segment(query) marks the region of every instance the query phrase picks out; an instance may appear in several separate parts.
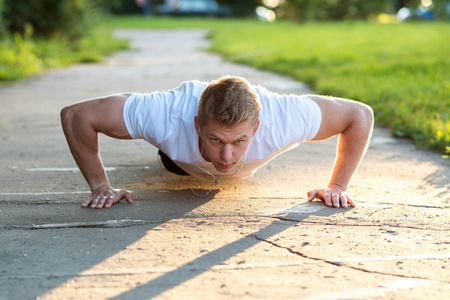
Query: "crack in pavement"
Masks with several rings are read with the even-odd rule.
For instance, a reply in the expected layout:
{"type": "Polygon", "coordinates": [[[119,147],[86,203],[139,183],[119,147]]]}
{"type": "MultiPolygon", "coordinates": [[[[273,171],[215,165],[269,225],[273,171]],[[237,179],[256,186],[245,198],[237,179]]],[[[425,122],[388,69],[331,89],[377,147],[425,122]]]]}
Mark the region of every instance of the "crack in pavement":
{"type": "Polygon", "coordinates": [[[286,250],[292,254],[311,260],[323,262],[334,266],[347,268],[366,273],[372,274],[376,274],[411,279],[418,279],[430,281],[435,281],[446,284],[450,284],[450,281],[430,279],[430,278],[415,276],[410,276],[399,274],[385,272],[370,270],[365,269],[360,267],[356,267],[340,262],[332,261],[320,258],[308,256],[298,251],[293,250],[290,248],[279,245],[274,242],[261,238],[254,234],[250,236],[252,236],[258,240],[269,244],[278,248],[286,250]]]}
{"type": "MultiPolygon", "coordinates": [[[[176,270],[177,267],[167,268],[149,268],[143,269],[123,270],[119,270],[116,272],[95,272],[87,274],[73,273],[66,273],[54,274],[56,273],[17,275],[12,274],[6,275],[0,275],[0,278],[4,280],[13,279],[25,279],[46,278],[50,279],[65,278],[76,278],[102,276],[129,276],[147,274],[164,274],[176,270]]],[[[240,265],[239,263],[235,265],[218,265],[211,268],[193,266],[185,269],[184,272],[201,271],[227,271],[244,270],[264,268],[283,267],[295,267],[303,265],[303,263],[280,263],[258,264],[240,265]]]]}
{"type": "MultiPolygon", "coordinates": [[[[112,220],[88,222],[55,223],[43,224],[21,225],[12,225],[0,224],[0,230],[27,230],[50,229],[81,228],[113,228],[137,226],[152,224],[158,224],[167,222],[174,219],[149,221],[141,220],[133,220],[125,219],[123,220],[112,220]]],[[[442,227],[442,224],[417,224],[413,225],[386,223],[364,219],[368,223],[362,224],[349,223],[343,222],[345,220],[338,220],[334,221],[322,219],[318,220],[309,220],[303,219],[301,223],[312,225],[346,226],[359,227],[388,227],[410,229],[425,229],[435,231],[445,231],[449,230],[448,226],[442,227]]],[[[299,219],[293,219],[281,216],[270,216],[269,219],[275,219],[288,222],[293,222],[298,223],[299,219]]],[[[229,217],[229,215],[223,215],[219,216],[215,215],[203,216],[201,218],[211,218],[216,219],[218,218],[229,217]]],[[[264,219],[266,216],[250,215],[246,215],[246,217],[252,217],[264,219]]],[[[181,219],[197,219],[197,216],[185,216],[181,219]]],[[[260,222],[257,220],[253,222],[260,222]]]]}
{"type": "Polygon", "coordinates": [[[401,203],[383,202],[371,202],[359,201],[359,203],[364,204],[378,204],[385,205],[398,206],[407,207],[426,208],[445,209],[449,209],[450,207],[450,205],[438,205],[440,206],[432,205],[412,204],[405,203],[401,203]]]}
{"type": "Polygon", "coordinates": [[[368,214],[367,217],[370,217],[374,214],[380,211],[385,210],[392,209],[392,207],[384,207],[382,208],[376,209],[376,210],[368,214]]]}
{"type": "MultiPolygon", "coordinates": [[[[58,223],[43,224],[37,225],[32,224],[31,226],[9,225],[0,225],[0,230],[26,230],[49,229],[55,229],[78,228],[113,228],[126,227],[146,225],[152,222],[141,220],[106,220],[108,221],[86,222],[58,223]]],[[[160,223],[159,221],[154,223],[160,223]]]]}
{"type": "Polygon", "coordinates": [[[62,200],[64,201],[58,200],[53,200],[48,199],[44,200],[29,200],[25,201],[21,200],[3,200],[0,204],[0,206],[5,205],[41,205],[56,204],[60,204],[77,203],[81,201],[77,200],[62,200]]]}
{"type": "MultiPolygon", "coordinates": [[[[379,220],[373,221],[374,220],[363,219],[366,221],[372,223],[368,224],[359,224],[345,223],[340,220],[335,221],[331,222],[326,220],[302,220],[301,223],[313,225],[329,225],[335,226],[340,225],[356,227],[381,227],[385,226],[398,228],[411,229],[423,229],[435,231],[446,231],[450,230],[449,226],[444,226],[441,224],[424,224],[410,225],[400,224],[384,223],[380,223],[379,220]]],[[[279,220],[298,223],[300,220],[292,219],[280,216],[272,216],[270,217],[279,220]]]]}

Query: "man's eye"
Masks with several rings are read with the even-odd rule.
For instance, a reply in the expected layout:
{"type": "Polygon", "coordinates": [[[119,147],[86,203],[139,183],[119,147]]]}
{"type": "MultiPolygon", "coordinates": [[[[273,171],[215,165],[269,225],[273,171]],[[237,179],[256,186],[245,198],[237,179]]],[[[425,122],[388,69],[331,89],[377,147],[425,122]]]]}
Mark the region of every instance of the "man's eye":
{"type": "Polygon", "coordinates": [[[238,140],[237,139],[236,144],[240,144],[244,143],[244,140],[238,140]]]}
{"type": "Polygon", "coordinates": [[[213,138],[210,139],[212,143],[216,143],[219,142],[219,139],[213,138]]]}

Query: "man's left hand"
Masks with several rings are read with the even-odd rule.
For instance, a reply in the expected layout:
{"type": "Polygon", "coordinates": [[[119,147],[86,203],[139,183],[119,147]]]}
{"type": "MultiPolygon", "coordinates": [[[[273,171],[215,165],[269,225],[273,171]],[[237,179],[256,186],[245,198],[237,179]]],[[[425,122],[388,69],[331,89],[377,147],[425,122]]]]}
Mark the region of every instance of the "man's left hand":
{"type": "Polygon", "coordinates": [[[308,198],[308,202],[312,202],[315,199],[319,199],[324,201],[327,206],[331,207],[340,208],[338,207],[347,208],[349,204],[352,208],[356,206],[353,200],[345,191],[340,188],[323,188],[319,189],[315,189],[307,193],[308,198]]]}

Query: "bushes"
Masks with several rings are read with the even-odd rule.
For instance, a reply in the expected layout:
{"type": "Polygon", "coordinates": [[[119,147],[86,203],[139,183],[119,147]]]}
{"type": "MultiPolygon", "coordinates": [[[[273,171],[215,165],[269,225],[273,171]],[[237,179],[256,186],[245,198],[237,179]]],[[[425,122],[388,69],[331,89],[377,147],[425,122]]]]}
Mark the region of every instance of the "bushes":
{"type": "Polygon", "coordinates": [[[44,37],[53,37],[57,35],[62,35],[69,36],[74,39],[80,37],[88,29],[89,21],[89,16],[93,9],[88,4],[88,0],[3,0],[3,17],[5,25],[8,31],[12,33],[18,32],[23,35],[28,31],[32,31],[35,36],[44,37]]]}
{"type": "Polygon", "coordinates": [[[0,41],[0,80],[9,80],[21,78],[48,68],[63,66],[78,62],[88,62],[99,61],[105,55],[109,54],[115,50],[126,47],[126,43],[113,38],[107,31],[93,25],[94,9],[86,0],[0,0],[0,16],[4,16],[3,23],[0,18],[0,33],[3,37],[0,41]],[[2,34],[1,29],[2,22],[5,26],[2,34]]]}
{"type": "Polygon", "coordinates": [[[379,13],[391,9],[391,1],[387,0],[286,0],[285,3],[284,14],[291,19],[303,21],[322,20],[333,20],[356,19],[364,19],[371,15],[379,13]]]}
{"type": "Polygon", "coordinates": [[[0,0],[0,38],[5,35],[5,30],[3,18],[3,0],[0,0]]]}
{"type": "Polygon", "coordinates": [[[7,35],[0,44],[0,81],[5,80],[10,80],[22,78],[49,68],[59,67],[81,62],[97,62],[101,60],[103,56],[108,55],[117,50],[127,48],[127,42],[112,37],[109,32],[101,28],[97,28],[75,41],[68,41],[68,39],[63,37],[51,39],[33,39],[27,36],[23,37],[17,33],[13,35],[7,35]]]}
{"type": "Polygon", "coordinates": [[[23,39],[17,32],[13,37],[4,38],[0,46],[0,80],[9,79],[17,79],[42,70],[42,62],[38,59],[34,53],[35,49],[35,45],[29,41],[23,39]]]}

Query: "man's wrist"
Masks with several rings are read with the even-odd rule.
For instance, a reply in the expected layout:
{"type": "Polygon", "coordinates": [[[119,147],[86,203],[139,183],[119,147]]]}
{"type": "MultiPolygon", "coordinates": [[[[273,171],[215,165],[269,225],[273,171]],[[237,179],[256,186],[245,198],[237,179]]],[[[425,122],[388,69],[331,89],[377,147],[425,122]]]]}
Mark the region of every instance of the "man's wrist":
{"type": "Polygon", "coordinates": [[[109,190],[111,187],[109,182],[100,182],[102,183],[91,184],[90,187],[92,192],[98,189],[103,187],[107,187],[109,190]]]}
{"type": "Polygon", "coordinates": [[[347,191],[348,185],[346,185],[339,183],[333,182],[331,182],[328,184],[328,188],[336,188],[340,189],[344,191],[347,191]]]}

